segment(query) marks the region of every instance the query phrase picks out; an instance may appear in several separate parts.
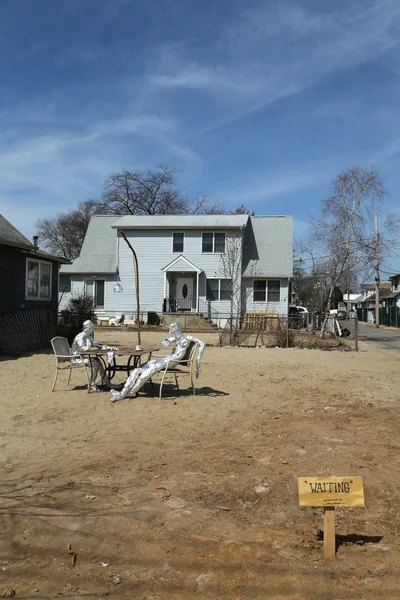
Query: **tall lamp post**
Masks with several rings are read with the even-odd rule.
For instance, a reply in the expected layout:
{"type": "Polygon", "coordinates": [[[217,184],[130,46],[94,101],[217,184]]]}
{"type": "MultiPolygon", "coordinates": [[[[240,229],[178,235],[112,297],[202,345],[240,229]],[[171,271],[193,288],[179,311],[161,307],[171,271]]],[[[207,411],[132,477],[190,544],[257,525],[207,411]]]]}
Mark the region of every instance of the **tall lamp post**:
{"type": "MultiPolygon", "coordinates": [[[[117,230],[117,235],[118,237],[120,232],[131,251],[132,252],[135,266],[135,273],[136,295],[136,314],[137,330],[137,334],[138,344],[141,345],[140,324],[140,312],[139,289],[139,269],[137,256],[135,251],[126,236],[122,230],[117,230]]],[[[114,286],[114,291],[118,292],[123,290],[121,285],[117,282],[116,286],[114,286]]],[[[117,269],[118,274],[120,269],[117,269]]]]}

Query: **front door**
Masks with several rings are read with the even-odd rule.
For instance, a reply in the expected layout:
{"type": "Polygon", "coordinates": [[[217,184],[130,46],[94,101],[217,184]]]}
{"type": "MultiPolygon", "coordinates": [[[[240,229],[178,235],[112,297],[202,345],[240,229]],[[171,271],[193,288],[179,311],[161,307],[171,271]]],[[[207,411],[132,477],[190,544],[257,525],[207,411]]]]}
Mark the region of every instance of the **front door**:
{"type": "Polygon", "coordinates": [[[186,277],[178,277],[177,280],[176,288],[177,310],[179,311],[192,309],[194,300],[193,296],[194,290],[194,279],[186,277]]]}

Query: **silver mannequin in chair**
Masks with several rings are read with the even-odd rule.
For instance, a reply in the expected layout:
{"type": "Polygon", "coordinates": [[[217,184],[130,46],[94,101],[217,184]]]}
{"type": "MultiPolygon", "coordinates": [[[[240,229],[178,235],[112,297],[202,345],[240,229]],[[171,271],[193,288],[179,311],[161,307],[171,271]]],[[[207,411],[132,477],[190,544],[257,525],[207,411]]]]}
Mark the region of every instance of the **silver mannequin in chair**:
{"type": "MultiPolygon", "coordinates": [[[[119,348],[104,345],[94,340],[94,325],[92,321],[88,320],[83,323],[83,331],[74,338],[71,348],[71,354],[79,354],[94,349],[110,350],[110,352],[119,348]]],[[[100,391],[95,383],[98,373],[100,373],[102,382],[110,389],[112,387],[108,376],[105,372],[102,361],[97,357],[90,357],[91,371],[90,390],[95,392],[100,391]]],[[[77,363],[82,359],[78,358],[74,361],[77,363]]],[[[108,357],[112,360],[112,356],[108,357]]]]}
{"type": "Polygon", "coordinates": [[[136,394],[139,389],[154,375],[168,367],[175,367],[184,357],[190,342],[194,342],[198,345],[199,349],[196,360],[196,377],[198,377],[200,372],[200,362],[206,345],[199,339],[190,335],[184,335],[178,323],[172,323],[169,328],[170,336],[163,338],[162,345],[167,346],[171,343],[175,343],[174,349],[170,355],[164,356],[157,359],[152,359],[133,370],[121,391],[111,390],[111,401],[115,402],[123,399],[130,395],[136,394]]]}

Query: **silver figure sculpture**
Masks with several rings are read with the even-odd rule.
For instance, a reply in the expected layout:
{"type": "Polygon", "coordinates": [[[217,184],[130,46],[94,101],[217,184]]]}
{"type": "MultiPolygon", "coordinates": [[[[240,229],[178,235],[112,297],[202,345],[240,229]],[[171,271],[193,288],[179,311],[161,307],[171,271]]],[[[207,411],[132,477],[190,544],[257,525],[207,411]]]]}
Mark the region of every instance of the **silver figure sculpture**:
{"type": "Polygon", "coordinates": [[[196,360],[196,377],[198,377],[200,372],[200,362],[206,345],[199,339],[190,335],[184,335],[178,323],[172,323],[169,328],[170,336],[163,338],[162,345],[167,346],[171,343],[175,343],[175,347],[170,355],[165,356],[147,361],[142,365],[134,369],[120,392],[111,389],[111,402],[122,400],[128,396],[136,394],[141,387],[155,374],[164,370],[168,366],[173,368],[183,359],[188,348],[189,342],[195,342],[199,348],[196,360]]]}
{"type": "MultiPolygon", "coordinates": [[[[113,355],[112,350],[118,350],[118,348],[102,344],[94,340],[94,325],[92,321],[88,320],[83,323],[83,331],[74,338],[71,348],[71,354],[80,354],[93,349],[109,350],[108,358],[108,362],[111,362],[113,355]]],[[[103,364],[99,357],[94,356],[89,359],[91,367],[90,390],[96,392],[101,391],[95,383],[98,373],[100,373],[102,382],[110,389],[112,388],[110,380],[104,369],[103,364]]],[[[81,362],[81,358],[73,359],[75,363],[81,362]]],[[[88,362],[87,358],[82,360],[88,362]]]]}

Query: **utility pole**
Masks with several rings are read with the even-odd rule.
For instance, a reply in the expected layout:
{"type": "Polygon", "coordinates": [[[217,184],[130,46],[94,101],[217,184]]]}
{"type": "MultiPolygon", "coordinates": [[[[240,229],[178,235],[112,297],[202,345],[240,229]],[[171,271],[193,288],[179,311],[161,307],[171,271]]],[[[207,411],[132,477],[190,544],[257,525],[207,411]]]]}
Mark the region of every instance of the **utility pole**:
{"type": "Polygon", "coordinates": [[[346,282],[347,292],[346,313],[346,318],[349,319],[350,312],[351,308],[350,295],[350,241],[348,237],[347,242],[347,271],[346,282]]]}
{"type": "Polygon", "coordinates": [[[376,263],[375,286],[375,327],[379,329],[379,294],[380,272],[380,262],[379,241],[378,218],[378,214],[375,214],[375,234],[376,256],[376,263]]]}

